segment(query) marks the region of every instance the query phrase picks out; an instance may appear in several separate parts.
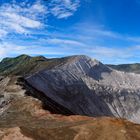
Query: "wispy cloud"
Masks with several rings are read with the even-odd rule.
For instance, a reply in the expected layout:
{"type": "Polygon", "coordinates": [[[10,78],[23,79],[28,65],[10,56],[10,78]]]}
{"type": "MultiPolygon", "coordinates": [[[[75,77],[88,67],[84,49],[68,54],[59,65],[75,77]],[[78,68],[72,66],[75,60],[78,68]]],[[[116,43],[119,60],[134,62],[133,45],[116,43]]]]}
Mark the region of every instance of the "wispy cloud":
{"type": "Polygon", "coordinates": [[[17,53],[15,52],[21,51],[25,49],[25,46],[17,46],[14,44],[4,42],[0,42],[0,59],[2,59],[2,58],[7,56],[8,54],[9,56],[12,51],[12,54],[17,53]]]}
{"type": "Polygon", "coordinates": [[[127,40],[140,43],[140,36],[135,37],[133,36],[127,36],[126,38],[127,40]]]}
{"type": "Polygon", "coordinates": [[[53,57],[55,56],[53,55],[58,56],[65,56],[66,53],[68,56],[70,53],[71,52],[67,51],[67,48],[55,48],[55,51],[54,48],[50,47],[45,47],[32,45],[29,47],[25,45],[18,45],[10,43],[0,43],[0,60],[5,57],[10,56],[23,54],[34,55],[44,55],[48,57],[52,56],[53,57]],[[66,52],[64,55],[64,51],[66,51],[66,52]]]}
{"type": "MultiPolygon", "coordinates": [[[[71,16],[75,13],[79,6],[80,2],[80,0],[54,0],[47,2],[49,1],[40,0],[32,1],[28,0],[22,1],[12,0],[8,3],[1,3],[0,8],[0,39],[1,37],[0,44],[0,58],[11,55],[25,53],[30,54],[47,54],[45,53],[52,55],[63,55],[61,54],[63,53],[58,51],[60,49],[56,49],[57,51],[58,52],[56,52],[49,47],[43,47],[42,48],[41,43],[37,43],[38,41],[39,40],[35,37],[38,35],[38,32],[42,32],[43,29],[43,35],[45,35],[44,32],[47,31],[46,29],[48,22],[48,16],[52,16],[59,19],[67,18],[71,16]],[[30,48],[27,44],[28,42],[21,43],[17,43],[19,39],[18,39],[21,35],[23,40],[27,39],[27,37],[36,38],[36,44],[38,44],[38,46],[33,46],[31,43],[30,48]],[[11,37],[12,38],[10,42],[8,41],[11,37]],[[11,43],[11,42],[15,42],[16,43],[11,43]]],[[[79,42],[74,40],[65,40],[59,39],[53,38],[55,39],[51,39],[45,40],[49,43],[47,44],[51,43],[54,45],[58,44],[71,45],[81,45],[83,44],[79,42]]]]}
{"type": "MultiPolygon", "coordinates": [[[[57,47],[50,46],[50,45],[44,47],[42,46],[46,43],[41,41],[40,43],[36,45],[31,43],[29,48],[27,45],[19,45],[8,43],[6,43],[0,44],[1,51],[0,52],[0,56],[1,58],[12,55],[28,54],[31,55],[43,55],[47,57],[55,57],[53,56],[60,57],[70,55],[85,54],[91,56],[89,57],[95,58],[103,62],[104,63],[114,64],[127,63],[133,63],[137,61],[135,59],[139,60],[140,59],[139,52],[140,50],[140,46],[132,46],[124,48],[110,48],[107,46],[92,46],[86,45],[82,46],[82,48],[79,46],[70,45],[71,43],[68,45],[62,45],[58,43],[57,46],[57,47]]],[[[51,42],[53,41],[52,39],[51,42]]],[[[80,43],[79,45],[81,45],[80,43]]],[[[75,42],[74,43],[75,45],[75,42]]]]}
{"type": "Polygon", "coordinates": [[[65,18],[66,18],[73,15],[73,14],[77,9],[80,5],[80,0],[52,0],[50,4],[48,5],[53,8],[50,9],[51,14],[52,14],[58,18],[60,19],[65,18]]]}
{"type": "MultiPolygon", "coordinates": [[[[28,7],[24,7],[23,4],[19,4],[15,2],[8,4],[4,4],[1,6],[0,7],[0,30],[4,31],[2,32],[0,32],[1,37],[2,35],[18,33],[19,34],[26,34],[30,33],[31,29],[41,28],[43,26],[40,19],[39,18],[39,14],[45,14],[46,10],[46,8],[42,6],[39,2],[38,0],[37,2],[36,2],[28,7]],[[5,32],[5,34],[2,33],[5,32]]],[[[26,4],[25,2],[24,4],[26,4]]]]}
{"type": "Polygon", "coordinates": [[[85,46],[85,44],[81,42],[75,40],[65,39],[55,38],[51,38],[53,39],[47,39],[43,41],[46,41],[46,43],[53,45],[68,46],[66,45],[79,46],[85,46]]]}
{"type": "Polygon", "coordinates": [[[95,40],[99,40],[99,39],[103,40],[110,39],[118,40],[135,43],[140,43],[140,36],[134,36],[129,34],[125,34],[118,32],[112,31],[114,30],[109,29],[103,25],[98,25],[94,24],[96,25],[89,23],[79,23],[73,27],[75,31],[79,33],[80,35],[86,37],[84,38],[89,38],[95,40]]]}
{"type": "Polygon", "coordinates": [[[30,3],[30,2],[31,1],[27,0],[24,2],[16,2],[16,0],[14,0],[10,3],[5,3],[0,6],[0,36],[5,36],[9,34],[15,34],[13,33],[20,34],[29,34],[31,33],[33,29],[40,29],[46,26],[48,18],[51,15],[55,16],[57,18],[65,18],[73,15],[73,14],[77,9],[79,5],[80,1],[78,0],[53,0],[49,2],[46,1],[46,5],[44,1],[42,0],[37,0],[34,2],[30,3]],[[45,23],[43,22],[46,21],[45,23]]]}

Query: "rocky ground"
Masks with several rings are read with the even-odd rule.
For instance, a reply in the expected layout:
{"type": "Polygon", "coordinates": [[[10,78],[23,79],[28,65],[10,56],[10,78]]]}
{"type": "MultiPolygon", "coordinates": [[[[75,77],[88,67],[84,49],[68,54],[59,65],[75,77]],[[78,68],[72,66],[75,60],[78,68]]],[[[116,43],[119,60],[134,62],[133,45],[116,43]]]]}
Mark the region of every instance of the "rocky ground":
{"type": "Polygon", "coordinates": [[[134,124],[125,120],[124,120],[113,118],[102,117],[98,118],[92,118],[81,116],[65,116],[56,114],[52,114],[48,111],[42,109],[42,106],[40,101],[31,97],[22,97],[24,98],[19,98],[10,103],[8,108],[7,109],[0,118],[0,139],[3,140],[94,140],[92,139],[99,140],[139,140],[140,138],[139,131],[140,133],[140,125],[134,124]]]}
{"type": "Polygon", "coordinates": [[[140,125],[137,125],[129,122],[125,120],[121,120],[114,118],[108,118],[104,117],[100,118],[93,118],[78,116],[67,116],[52,114],[49,112],[42,109],[41,104],[38,100],[34,99],[31,97],[25,97],[17,100],[12,103],[11,103],[9,107],[4,114],[0,118],[0,139],[3,140],[58,140],[94,140],[92,139],[101,140],[139,140],[140,138],[139,131],[140,133],[140,125]]]}
{"type": "Polygon", "coordinates": [[[0,83],[1,89],[1,95],[0,102],[1,100],[0,121],[0,139],[3,140],[94,140],[92,139],[99,140],[139,140],[140,138],[139,131],[140,133],[140,125],[135,124],[122,119],[111,118],[107,117],[98,117],[100,118],[74,115],[67,116],[59,114],[54,114],[49,111],[45,110],[43,106],[42,101],[33,97],[26,95],[26,91],[23,87],[21,83],[19,83],[19,77],[7,77],[2,79],[0,83]]]}

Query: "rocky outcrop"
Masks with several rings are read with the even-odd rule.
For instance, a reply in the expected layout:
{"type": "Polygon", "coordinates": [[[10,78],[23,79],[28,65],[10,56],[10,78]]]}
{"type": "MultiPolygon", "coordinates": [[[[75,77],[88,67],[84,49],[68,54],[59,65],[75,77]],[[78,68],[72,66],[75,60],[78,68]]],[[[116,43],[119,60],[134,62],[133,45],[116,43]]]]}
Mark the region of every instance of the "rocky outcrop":
{"type": "Polygon", "coordinates": [[[86,115],[91,116],[113,116],[121,118],[125,118],[135,122],[140,123],[140,82],[140,75],[135,74],[131,74],[114,70],[104,65],[100,62],[92,59],[86,56],[73,56],[68,58],[66,62],[57,66],[50,70],[43,70],[34,74],[30,76],[25,79],[28,84],[58,104],[68,109],[74,114],[86,115]]]}

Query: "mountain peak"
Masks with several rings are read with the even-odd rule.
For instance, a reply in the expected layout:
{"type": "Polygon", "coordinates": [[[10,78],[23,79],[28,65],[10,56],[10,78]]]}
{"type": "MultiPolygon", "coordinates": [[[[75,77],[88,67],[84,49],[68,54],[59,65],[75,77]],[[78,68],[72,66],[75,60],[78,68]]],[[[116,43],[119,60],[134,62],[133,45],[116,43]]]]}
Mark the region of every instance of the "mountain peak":
{"type": "Polygon", "coordinates": [[[20,55],[15,58],[31,58],[31,56],[24,54],[20,55]]]}
{"type": "Polygon", "coordinates": [[[91,59],[91,58],[85,55],[75,55],[67,57],[68,59],[77,61],[78,60],[87,60],[91,59]]]}
{"type": "Polygon", "coordinates": [[[73,56],[67,57],[67,60],[64,66],[63,64],[62,67],[66,67],[70,69],[68,70],[74,70],[74,68],[77,72],[77,70],[81,71],[81,70],[86,72],[87,74],[87,70],[88,71],[94,67],[96,67],[96,69],[98,68],[103,70],[108,69],[110,69],[105,65],[101,63],[101,62],[96,59],[93,59],[85,55],[77,55],[73,56]]]}
{"type": "Polygon", "coordinates": [[[90,58],[89,56],[83,55],[76,55],[72,56],[66,57],[67,58],[67,62],[70,64],[71,63],[83,63],[83,64],[92,62],[92,65],[98,65],[103,64],[101,62],[95,59],[90,58]]]}
{"type": "Polygon", "coordinates": [[[102,64],[103,65],[101,62],[96,59],[92,59],[92,63],[93,61],[94,65],[98,65],[102,64]]]}
{"type": "Polygon", "coordinates": [[[24,54],[21,55],[16,57],[11,58],[13,57],[7,57],[5,58],[0,62],[4,63],[9,61],[18,60],[19,61],[23,59],[30,58],[31,58],[31,56],[24,54]]]}

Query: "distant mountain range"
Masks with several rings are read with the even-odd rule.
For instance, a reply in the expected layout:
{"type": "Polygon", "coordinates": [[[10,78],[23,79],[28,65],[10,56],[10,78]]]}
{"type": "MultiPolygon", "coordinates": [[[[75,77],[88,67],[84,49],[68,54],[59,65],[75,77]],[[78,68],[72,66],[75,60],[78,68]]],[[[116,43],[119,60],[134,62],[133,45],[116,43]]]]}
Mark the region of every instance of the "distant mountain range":
{"type": "Polygon", "coordinates": [[[140,63],[136,63],[134,64],[127,64],[113,65],[107,65],[110,67],[117,70],[127,72],[140,74],[140,63]]]}
{"type": "Polygon", "coordinates": [[[23,135],[32,137],[38,140],[46,139],[47,137],[53,140],[57,139],[59,137],[63,140],[68,134],[70,140],[76,139],[81,140],[81,137],[86,137],[86,134],[82,130],[86,131],[91,134],[88,140],[96,139],[106,139],[110,140],[115,136],[122,140],[127,138],[140,139],[139,133],[140,125],[136,125],[125,120],[124,119],[140,124],[140,74],[128,73],[128,71],[138,73],[138,66],[126,65],[121,65],[122,71],[116,70],[118,66],[110,65],[104,65],[99,61],[83,55],[72,56],[61,58],[48,59],[42,56],[34,57],[26,55],[22,55],[15,58],[4,58],[0,63],[0,131],[4,132],[1,134],[7,134],[11,135],[12,131],[19,134],[21,136],[23,135]],[[61,132],[56,134],[57,137],[55,139],[55,128],[58,132],[58,127],[62,127],[61,132]],[[13,129],[3,131],[3,128],[12,128],[16,127],[13,131],[13,129]],[[109,136],[102,132],[100,128],[102,128],[109,136]],[[39,132],[34,137],[35,131],[39,132]],[[70,130],[76,129],[76,133],[70,130]],[[86,117],[81,117],[84,116],[89,116],[92,118],[86,117]],[[68,115],[74,115],[72,118],[68,115]],[[100,117],[95,119],[91,117],[100,117]],[[102,134],[100,138],[98,133],[102,134]],[[95,136],[90,132],[94,132],[95,136]],[[31,126],[28,128],[28,124],[31,126]],[[108,133],[109,130],[112,133],[108,133]],[[98,124],[93,123],[94,121],[98,124]],[[128,135],[121,134],[123,133],[128,135]]]}

